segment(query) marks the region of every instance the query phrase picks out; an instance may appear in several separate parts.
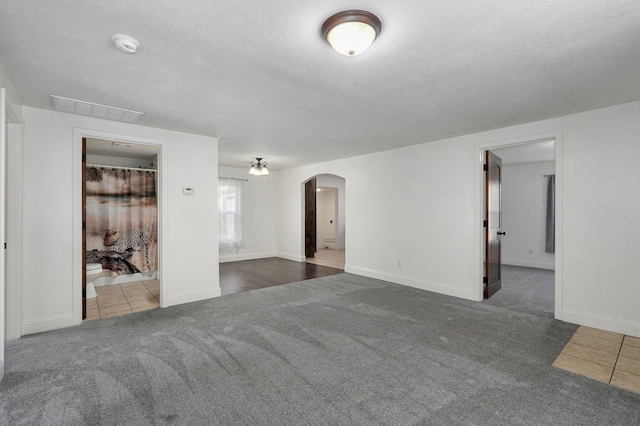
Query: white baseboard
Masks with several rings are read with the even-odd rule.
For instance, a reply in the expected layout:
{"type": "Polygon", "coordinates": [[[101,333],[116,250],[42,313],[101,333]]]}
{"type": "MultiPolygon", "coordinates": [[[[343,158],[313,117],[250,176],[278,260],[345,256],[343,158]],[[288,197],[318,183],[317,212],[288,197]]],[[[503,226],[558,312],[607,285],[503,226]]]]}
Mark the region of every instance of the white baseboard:
{"type": "Polygon", "coordinates": [[[469,300],[477,301],[476,292],[470,289],[463,289],[436,282],[424,280],[419,280],[409,277],[386,273],[365,268],[356,267],[345,265],[345,272],[395,283],[447,295],[469,300]]]}
{"type": "Polygon", "coordinates": [[[636,323],[609,317],[603,316],[577,311],[564,309],[562,312],[562,321],[595,328],[640,338],[640,323],[636,323]]]}
{"type": "Polygon", "coordinates": [[[507,265],[527,267],[545,269],[551,270],[555,270],[555,266],[554,263],[545,262],[528,260],[508,258],[504,258],[500,259],[502,264],[507,265]]]}
{"type": "Polygon", "coordinates": [[[273,257],[278,257],[277,252],[262,252],[258,253],[242,254],[237,255],[221,256],[219,258],[219,263],[235,262],[236,261],[252,260],[273,257]]]}
{"type": "Polygon", "coordinates": [[[25,335],[43,332],[73,326],[75,325],[72,312],[67,314],[59,315],[48,317],[24,321],[22,323],[22,335],[25,335]]]}
{"type": "Polygon", "coordinates": [[[165,296],[167,297],[162,297],[162,308],[188,303],[220,297],[221,295],[221,290],[219,286],[215,288],[181,293],[165,296]]]}
{"type": "Polygon", "coordinates": [[[307,257],[294,254],[279,252],[278,251],[277,256],[277,257],[281,258],[298,262],[303,262],[307,259],[305,258],[307,257]]]}

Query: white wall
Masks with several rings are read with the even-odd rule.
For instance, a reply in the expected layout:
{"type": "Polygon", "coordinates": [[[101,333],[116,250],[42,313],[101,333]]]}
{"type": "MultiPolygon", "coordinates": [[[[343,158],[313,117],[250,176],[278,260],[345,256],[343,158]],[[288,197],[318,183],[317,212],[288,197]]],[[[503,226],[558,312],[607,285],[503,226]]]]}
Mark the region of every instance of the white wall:
{"type": "Polygon", "coordinates": [[[281,171],[278,177],[279,192],[278,249],[287,258],[303,259],[302,181],[318,174],[331,173],[346,178],[346,198],[350,204],[346,214],[346,271],[474,300],[479,300],[481,285],[481,238],[480,217],[481,189],[480,146],[505,144],[514,140],[537,140],[558,134],[556,157],[563,174],[560,184],[563,196],[560,239],[562,252],[557,254],[563,266],[558,281],[560,287],[558,317],[567,321],[640,336],[640,288],[637,284],[640,274],[640,227],[637,222],[640,212],[640,146],[637,142],[640,131],[640,101],[614,107],[548,120],[412,146],[406,148],[281,171]]]}
{"type": "Polygon", "coordinates": [[[555,255],[545,252],[546,216],[546,204],[548,178],[543,176],[555,173],[555,162],[536,163],[502,166],[502,230],[507,233],[502,239],[502,264],[548,269],[554,269],[555,261],[555,255]]]}
{"type": "Polygon", "coordinates": [[[80,323],[81,291],[81,226],[81,140],[82,136],[95,137],[156,145],[160,146],[160,240],[161,307],[219,296],[220,292],[218,273],[218,222],[210,219],[217,217],[217,169],[210,164],[217,164],[217,139],[80,116],[24,107],[23,190],[23,231],[22,332],[28,334],[72,325],[80,323]],[[184,186],[195,187],[195,196],[185,196],[182,192],[184,186]]]}
{"type": "Polygon", "coordinates": [[[220,262],[224,262],[272,257],[276,256],[277,239],[276,230],[277,205],[276,186],[278,172],[270,171],[270,175],[262,176],[248,175],[248,167],[244,169],[220,166],[218,170],[218,176],[248,180],[243,185],[243,224],[245,247],[231,250],[219,250],[220,262]]]}

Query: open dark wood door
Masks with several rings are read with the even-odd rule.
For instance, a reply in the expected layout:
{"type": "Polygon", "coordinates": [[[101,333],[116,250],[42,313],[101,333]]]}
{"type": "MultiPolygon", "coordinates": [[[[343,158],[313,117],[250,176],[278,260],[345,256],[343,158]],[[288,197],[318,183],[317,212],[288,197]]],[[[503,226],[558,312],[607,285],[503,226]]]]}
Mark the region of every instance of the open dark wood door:
{"type": "Polygon", "coordinates": [[[86,319],[86,138],[82,138],[82,143],[82,319],[86,319]]]}
{"type": "Polygon", "coordinates": [[[492,153],[487,151],[485,160],[485,205],[486,207],[484,224],[485,230],[485,274],[483,279],[484,283],[484,297],[489,298],[501,288],[501,235],[506,235],[501,230],[501,158],[492,153]]]}
{"type": "Polygon", "coordinates": [[[316,178],[314,177],[305,183],[305,257],[310,258],[315,257],[316,247],[316,178]]]}

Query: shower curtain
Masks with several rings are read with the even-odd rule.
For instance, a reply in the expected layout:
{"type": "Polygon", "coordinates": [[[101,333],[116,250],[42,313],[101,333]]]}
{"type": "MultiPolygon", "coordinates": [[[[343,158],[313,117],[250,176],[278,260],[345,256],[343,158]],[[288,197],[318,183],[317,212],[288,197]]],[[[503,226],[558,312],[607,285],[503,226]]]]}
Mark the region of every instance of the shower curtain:
{"type": "Polygon", "coordinates": [[[88,166],[86,174],[86,209],[87,263],[101,263],[104,269],[110,269],[113,275],[133,274],[140,272],[149,272],[157,270],[157,216],[156,175],[155,171],[120,169],[88,166]]]}

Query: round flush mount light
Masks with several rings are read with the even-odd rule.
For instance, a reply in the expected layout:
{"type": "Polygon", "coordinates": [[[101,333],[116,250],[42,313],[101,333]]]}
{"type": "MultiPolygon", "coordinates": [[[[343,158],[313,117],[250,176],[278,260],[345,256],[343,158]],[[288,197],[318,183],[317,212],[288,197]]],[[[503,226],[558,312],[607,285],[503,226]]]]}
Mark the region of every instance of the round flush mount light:
{"type": "Polygon", "coordinates": [[[352,56],[357,55],[366,51],[380,33],[382,28],[382,24],[379,18],[375,15],[367,11],[354,9],[339,12],[333,15],[326,20],[322,26],[322,35],[335,50],[343,55],[352,56]]]}
{"type": "Polygon", "coordinates": [[[116,34],[112,36],[112,40],[117,48],[121,51],[128,54],[134,54],[137,50],[141,44],[135,39],[127,35],[121,34],[116,34]]]}

